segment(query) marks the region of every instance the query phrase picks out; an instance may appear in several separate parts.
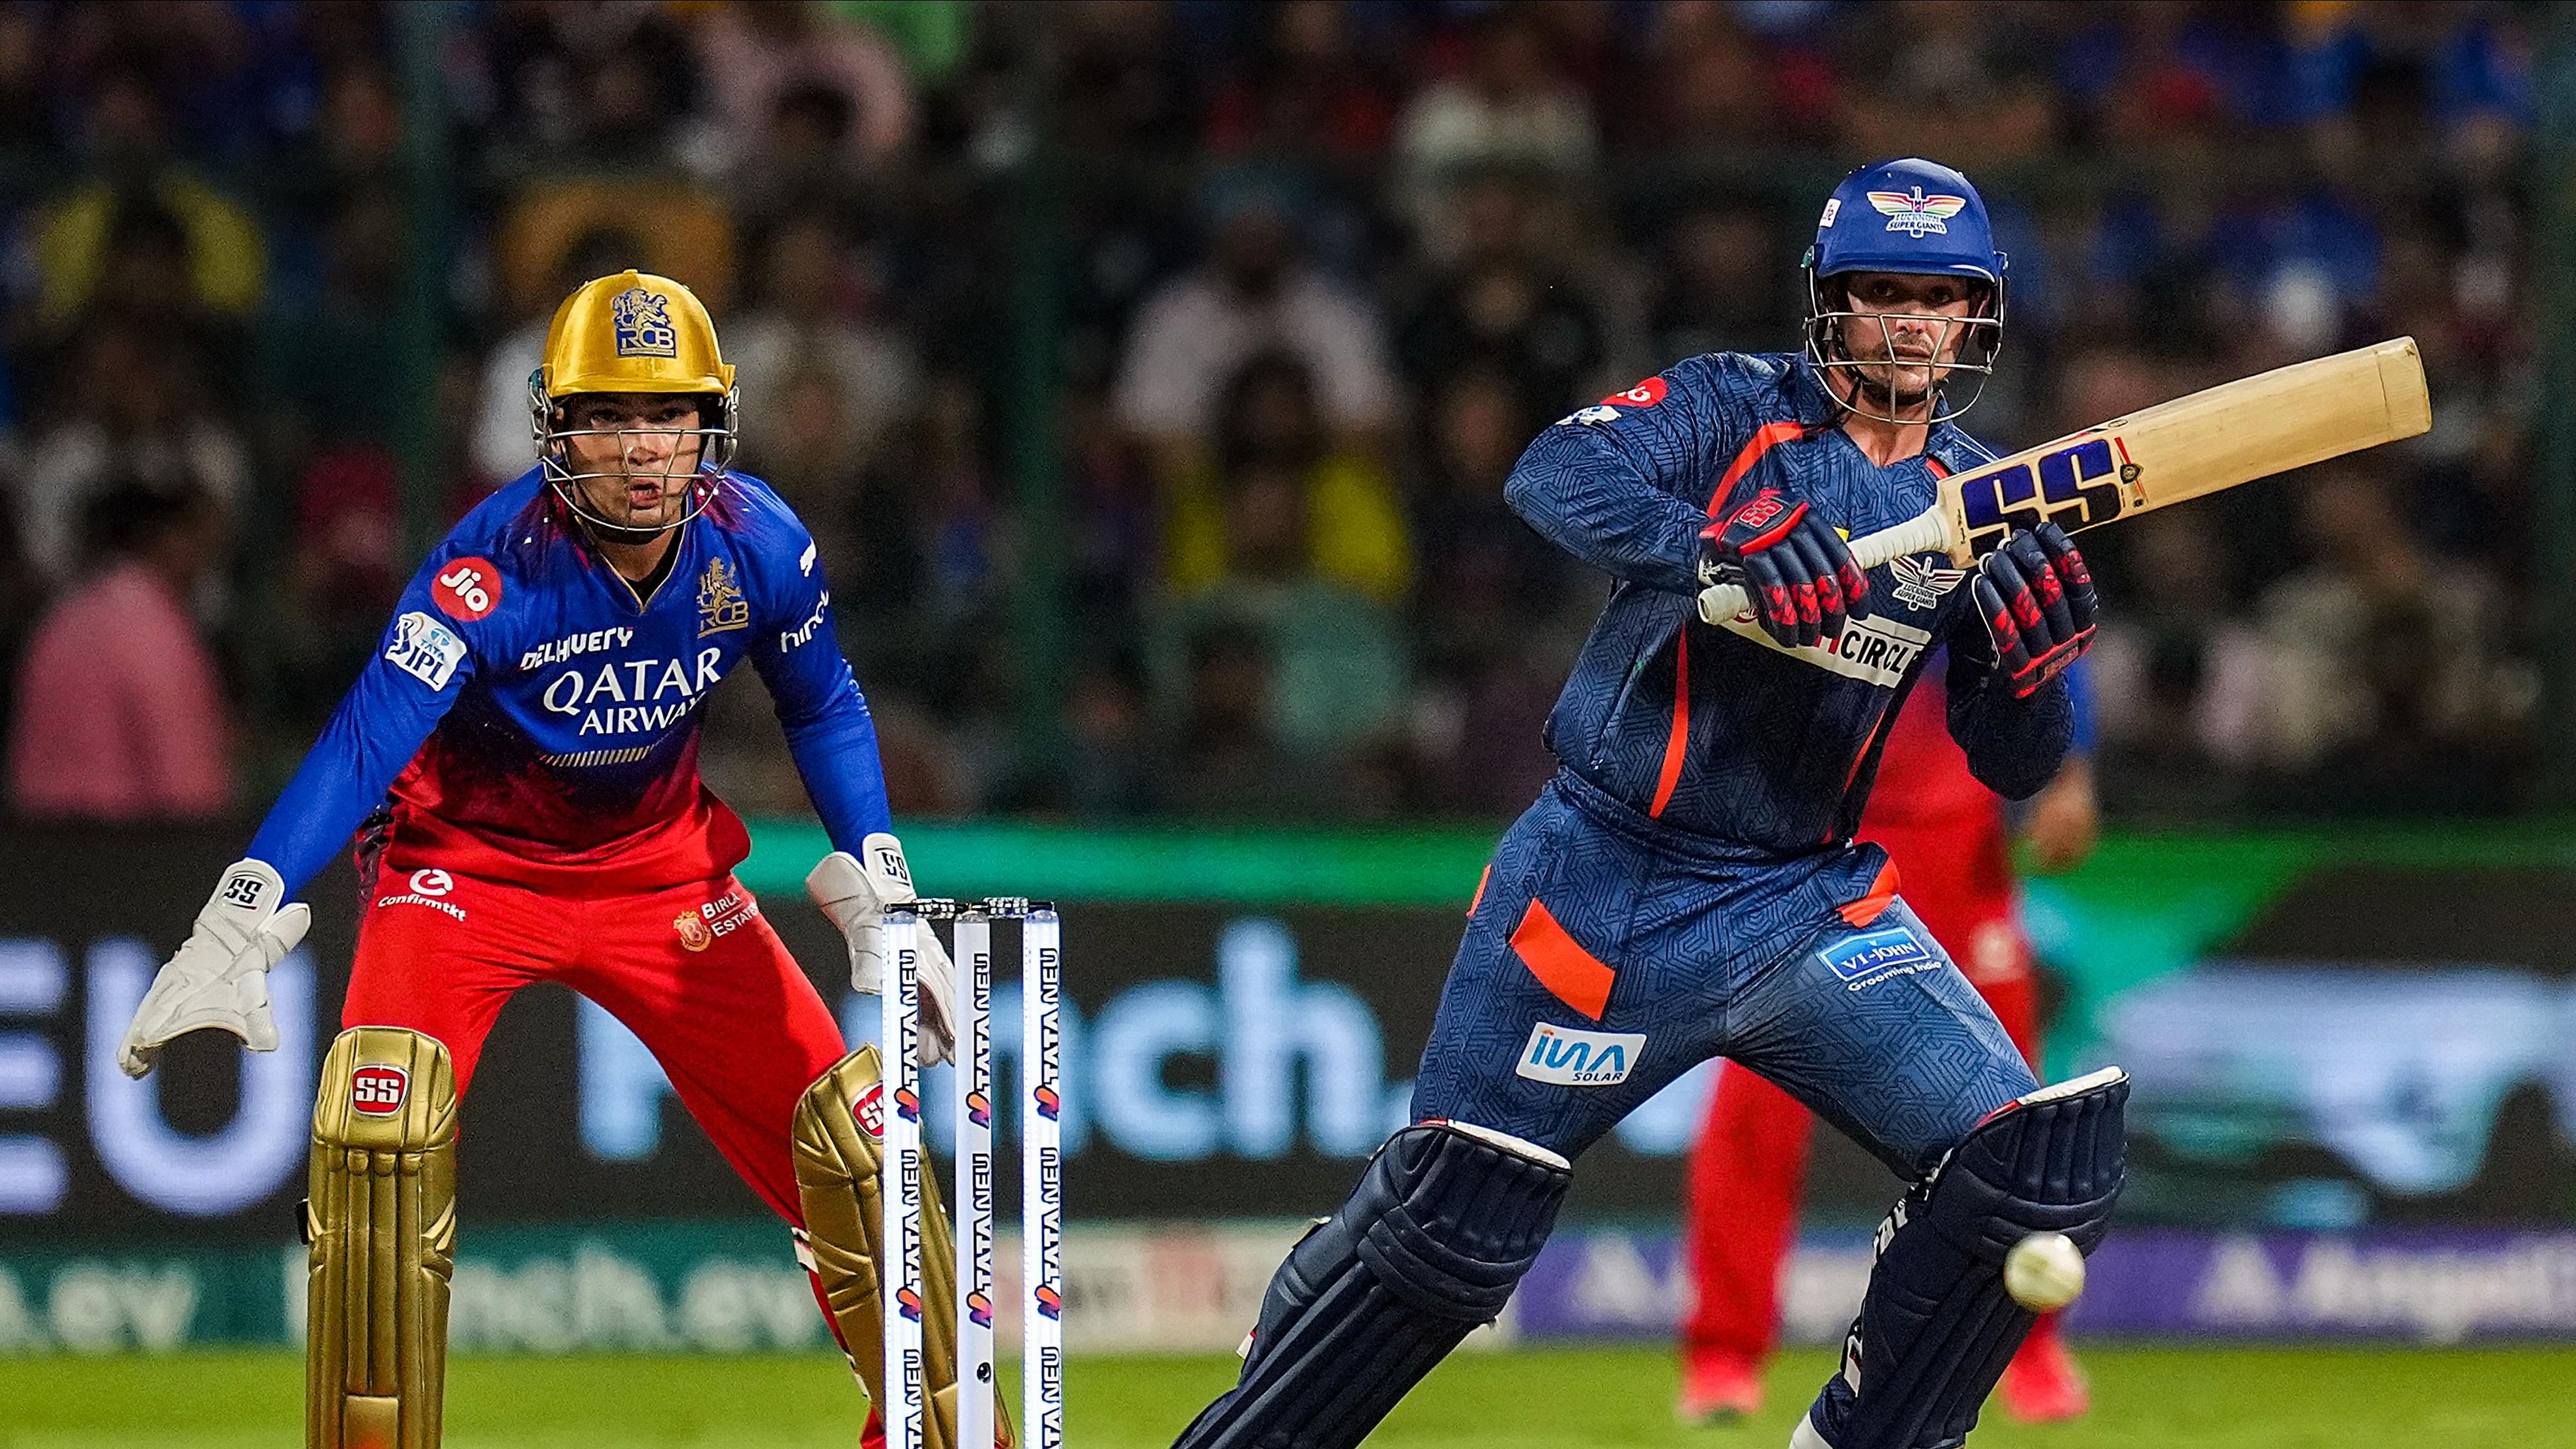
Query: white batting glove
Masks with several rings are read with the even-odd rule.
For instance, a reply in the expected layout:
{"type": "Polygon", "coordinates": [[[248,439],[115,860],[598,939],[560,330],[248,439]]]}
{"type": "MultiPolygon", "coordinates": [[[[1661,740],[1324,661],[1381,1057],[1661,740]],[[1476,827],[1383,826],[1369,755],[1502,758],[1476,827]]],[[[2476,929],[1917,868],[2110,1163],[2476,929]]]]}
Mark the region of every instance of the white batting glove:
{"type": "Polygon", "coordinates": [[[189,938],[160,970],[136,1012],[119,1053],[119,1067],[137,1080],[151,1072],[164,1045],[179,1036],[205,1027],[235,1034],[251,1051],[274,1051],[279,1043],[266,986],[266,973],[301,941],[309,925],[310,911],[304,903],[283,904],[284,888],[279,874],[265,862],[246,858],[228,868],[215,892],[197,916],[189,938]]]}
{"type": "MultiPolygon", "coordinates": [[[[876,832],[862,840],[862,859],[838,850],[825,857],[807,876],[808,893],[843,934],[849,947],[852,990],[865,995],[881,994],[884,971],[884,914],[889,907],[918,899],[899,841],[890,833],[876,832]]],[[[916,972],[921,1028],[916,1034],[915,1063],[926,1067],[948,1059],[954,1043],[954,968],[934,929],[919,930],[916,972]]]]}

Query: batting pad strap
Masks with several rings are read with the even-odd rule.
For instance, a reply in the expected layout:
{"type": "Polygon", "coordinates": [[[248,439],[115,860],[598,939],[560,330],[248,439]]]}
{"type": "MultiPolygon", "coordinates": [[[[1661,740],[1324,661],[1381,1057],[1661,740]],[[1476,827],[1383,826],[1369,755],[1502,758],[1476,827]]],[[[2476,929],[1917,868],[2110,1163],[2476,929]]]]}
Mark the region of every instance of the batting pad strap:
{"type": "Polygon", "coordinates": [[[2129,1080],[2115,1069],[2026,1095],[1977,1125],[1928,1178],[1908,1193],[1881,1227],[1870,1285],[1846,1344],[1842,1369],[1809,1409],[1812,1428],[1833,1449],[1954,1449],[1975,1426],[1977,1412],[2036,1317],[2005,1294],[2001,1263],[2012,1246],[2035,1231],[2062,1232],[2087,1252],[2101,1240],[2125,1176],[2124,1112],[2129,1080]]]}

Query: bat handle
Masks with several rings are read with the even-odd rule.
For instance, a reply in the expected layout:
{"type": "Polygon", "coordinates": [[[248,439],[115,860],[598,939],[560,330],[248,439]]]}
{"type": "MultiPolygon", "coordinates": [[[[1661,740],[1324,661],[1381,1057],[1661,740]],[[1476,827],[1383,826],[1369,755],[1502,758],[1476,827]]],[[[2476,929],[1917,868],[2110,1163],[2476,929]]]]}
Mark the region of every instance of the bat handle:
{"type": "MultiPolygon", "coordinates": [[[[1900,557],[1919,552],[1949,552],[1952,546],[1945,513],[1938,503],[1905,522],[1856,538],[1848,544],[1855,561],[1866,570],[1900,557]]],[[[1703,589],[1698,597],[1698,614],[1705,623],[1717,624],[1745,613],[1750,603],[1741,586],[1723,582],[1703,589]]]]}

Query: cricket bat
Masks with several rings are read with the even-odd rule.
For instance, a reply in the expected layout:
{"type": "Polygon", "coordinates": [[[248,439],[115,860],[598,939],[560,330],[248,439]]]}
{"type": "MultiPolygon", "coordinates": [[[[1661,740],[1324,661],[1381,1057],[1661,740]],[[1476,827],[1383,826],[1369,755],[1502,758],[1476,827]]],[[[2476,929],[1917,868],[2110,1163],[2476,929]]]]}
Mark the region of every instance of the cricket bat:
{"type": "MultiPolygon", "coordinates": [[[[1851,554],[1864,569],[1915,553],[1942,551],[1963,568],[2000,544],[2008,533],[2052,520],[2069,534],[2429,430],[2429,398],[2416,343],[2406,337],[2257,374],[2142,410],[1942,480],[1934,505],[1909,521],[1851,540],[1851,554]]],[[[1699,594],[1699,616],[1713,624],[1740,615],[1748,605],[1740,586],[1718,583],[1699,594]]]]}

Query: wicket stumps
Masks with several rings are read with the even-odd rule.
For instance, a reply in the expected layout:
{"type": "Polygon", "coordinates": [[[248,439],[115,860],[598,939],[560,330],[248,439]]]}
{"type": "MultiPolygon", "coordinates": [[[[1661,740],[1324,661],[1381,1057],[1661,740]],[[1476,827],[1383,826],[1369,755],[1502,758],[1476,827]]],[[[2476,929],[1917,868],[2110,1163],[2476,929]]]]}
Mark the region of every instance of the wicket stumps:
{"type": "Polygon", "coordinates": [[[888,1449],[926,1449],[926,1414],[922,1302],[921,1173],[928,1169],[922,1144],[920,1070],[914,1064],[919,1012],[919,934],[926,921],[952,921],[956,1008],[954,1073],[957,1288],[956,1449],[986,1449],[994,1443],[995,1323],[991,921],[1015,919],[1021,926],[1022,1038],[1019,1101],[1022,1183],[1023,1407],[1019,1427],[1026,1449],[1061,1449],[1063,1429],[1060,918],[1051,903],[1004,897],[976,901],[920,900],[888,911],[884,930],[895,974],[881,998],[881,1047],[892,1111],[884,1117],[885,1170],[880,1174],[888,1265],[884,1283],[886,1403],[880,1406],[888,1449]]]}

